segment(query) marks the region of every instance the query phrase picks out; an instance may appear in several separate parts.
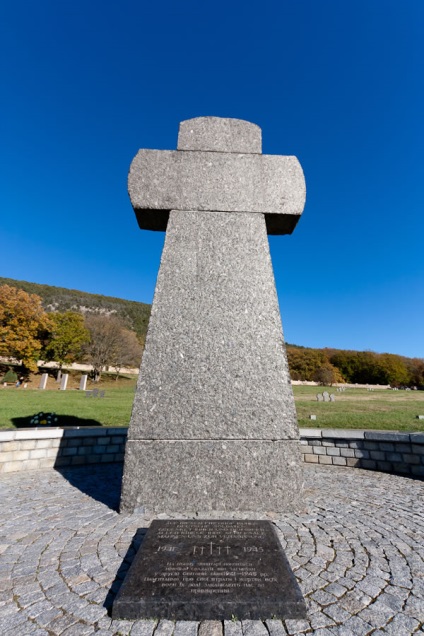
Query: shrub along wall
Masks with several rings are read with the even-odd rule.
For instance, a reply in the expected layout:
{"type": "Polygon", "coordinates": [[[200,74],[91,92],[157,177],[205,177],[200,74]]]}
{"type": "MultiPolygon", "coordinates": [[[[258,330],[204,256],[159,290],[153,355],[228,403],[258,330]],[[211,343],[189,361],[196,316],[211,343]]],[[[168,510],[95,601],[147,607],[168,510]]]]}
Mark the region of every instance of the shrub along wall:
{"type": "MultiPolygon", "coordinates": [[[[0,472],[12,472],[27,470],[116,462],[123,462],[127,428],[115,428],[99,427],[95,428],[65,429],[52,428],[0,431],[0,472]]],[[[333,429],[300,429],[301,445],[304,461],[310,463],[362,468],[416,476],[424,476],[424,433],[399,433],[393,432],[333,429]]]]}

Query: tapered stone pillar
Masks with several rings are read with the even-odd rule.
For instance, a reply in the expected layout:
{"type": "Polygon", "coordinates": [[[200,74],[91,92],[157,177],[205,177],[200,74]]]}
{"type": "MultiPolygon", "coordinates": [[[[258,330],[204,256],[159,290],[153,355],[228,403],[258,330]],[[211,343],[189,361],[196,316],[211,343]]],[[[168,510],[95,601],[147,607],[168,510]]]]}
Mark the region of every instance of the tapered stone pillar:
{"type": "Polygon", "coordinates": [[[303,209],[305,197],[304,175],[296,157],[261,155],[261,128],[240,120],[207,117],[181,122],[177,151],[141,150],[134,159],[129,173],[129,192],[141,229],[167,230],[127,442],[121,503],[121,512],[143,508],[154,512],[217,511],[277,511],[295,509],[300,499],[302,480],[299,434],[267,237],[267,233],[291,234],[303,209]]]}

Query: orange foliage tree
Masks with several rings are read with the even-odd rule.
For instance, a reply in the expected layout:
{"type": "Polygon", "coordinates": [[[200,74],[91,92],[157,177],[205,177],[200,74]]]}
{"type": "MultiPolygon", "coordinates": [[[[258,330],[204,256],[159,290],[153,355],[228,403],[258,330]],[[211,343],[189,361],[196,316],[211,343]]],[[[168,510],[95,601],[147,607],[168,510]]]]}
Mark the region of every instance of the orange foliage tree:
{"type": "Polygon", "coordinates": [[[49,317],[42,307],[41,298],[35,294],[30,294],[20,289],[3,284],[0,288],[0,355],[15,358],[22,361],[23,366],[30,371],[37,371],[37,361],[50,325],[49,317]]]}

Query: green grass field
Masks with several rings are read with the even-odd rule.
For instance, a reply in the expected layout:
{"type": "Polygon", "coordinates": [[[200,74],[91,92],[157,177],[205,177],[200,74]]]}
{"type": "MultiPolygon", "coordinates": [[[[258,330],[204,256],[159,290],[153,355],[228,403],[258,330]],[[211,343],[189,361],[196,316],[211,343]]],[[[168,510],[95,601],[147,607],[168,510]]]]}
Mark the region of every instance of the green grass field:
{"type": "MultiPolygon", "coordinates": [[[[326,390],[322,387],[307,387],[295,386],[294,391],[300,427],[370,429],[417,431],[424,431],[424,420],[415,419],[418,414],[424,414],[424,392],[379,390],[371,392],[360,389],[348,389],[342,394],[331,388],[326,389],[336,394],[336,403],[316,402],[316,393],[326,390]],[[313,422],[309,418],[312,413],[318,418],[313,422]]],[[[99,388],[105,391],[105,398],[87,398],[84,393],[74,390],[63,391],[53,390],[16,389],[12,387],[0,388],[0,429],[28,427],[31,417],[39,412],[55,412],[59,417],[59,426],[127,426],[129,422],[135,387],[135,379],[103,383],[99,388]]]]}
{"type": "MultiPolygon", "coordinates": [[[[100,385],[99,389],[106,392],[103,398],[87,398],[84,392],[73,390],[62,391],[56,390],[46,390],[42,391],[31,389],[24,390],[11,387],[0,389],[0,429],[30,427],[29,422],[32,416],[40,412],[55,412],[59,417],[59,426],[127,426],[130,419],[131,411],[135,388],[135,380],[120,381],[119,383],[112,382],[100,385]]],[[[91,384],[87,389],[93,389],[91,384]]]]}
{"type": "Polygon", "coordinates": [[[416,415],[424,415],[424,391],[384,390],[367,391],[366,389],[348,389],[344,392],[338,393],[335,388],[312,387],[294,386],[294,392],[299,423],[300,427],[362,429],[400,430],[409,431],[424,431],[424,421],[416,419],[416,415]],[[316,402],[316,394],[324,390],[334,394],[336,402],[316,402]],[[309,418],[312,413],[318,418],[312,422],[309,418]]]}

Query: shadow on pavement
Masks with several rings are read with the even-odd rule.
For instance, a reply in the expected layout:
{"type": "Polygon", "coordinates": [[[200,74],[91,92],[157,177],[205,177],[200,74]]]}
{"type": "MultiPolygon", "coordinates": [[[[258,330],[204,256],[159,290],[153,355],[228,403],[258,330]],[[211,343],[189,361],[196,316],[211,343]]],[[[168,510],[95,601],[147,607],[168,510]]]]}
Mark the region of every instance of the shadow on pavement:
{"type": "Polygon", "coordinates": [[[85,494],[116,512],[119,512],[119,505],[120,501],[123,467],[122,463],[112,463],[110,464],[96,464],[88,466],[62,467],[56,467],[55,470],[61,474],[70,484],[85,494]]]}
{"type": "Polygon", "coordinates": [[[131,544],[124,557],[121,565],[107,595],[103,605],[108,611],[109,616],[111,614],[112,604],[121,586],[138,550],[139,550],[144,540],[148,528],[139,528],[133,538],[131,544]]]}

